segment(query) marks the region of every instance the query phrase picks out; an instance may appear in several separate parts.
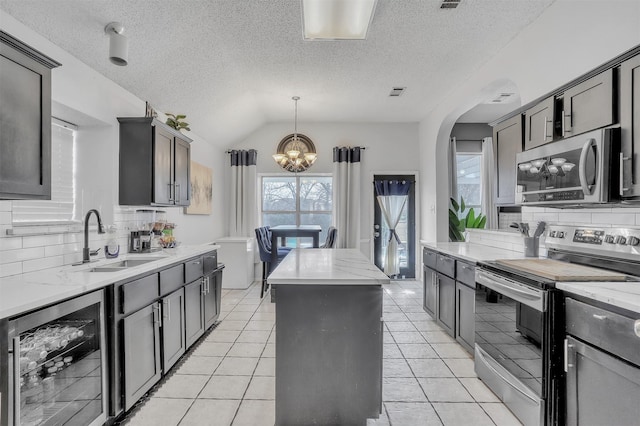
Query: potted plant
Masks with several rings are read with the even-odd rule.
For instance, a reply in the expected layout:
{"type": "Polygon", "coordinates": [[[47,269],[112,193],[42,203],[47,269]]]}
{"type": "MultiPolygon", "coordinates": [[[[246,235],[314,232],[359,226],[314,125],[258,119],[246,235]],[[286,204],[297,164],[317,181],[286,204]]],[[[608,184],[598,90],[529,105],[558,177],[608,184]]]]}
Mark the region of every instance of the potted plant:
{"type": "Polygon", "coordinates": [[[469,210],[465,216],[461,217],[466,208],[464,200],[461,196],[459,204],[455,199],[451,198],[450,199],[451,206],[449,210],[449,236],[451,241],[456,242],[464,242],[466,229],[476,228],[477,229],[484,229],[486,222],[486,216],[482,214],[476,215],[473,208],[469,208],[469,210]]]}
{"type": "Polygon", "coordinates": [[[187,116],[180,114],[176,115],[168,113],[165,113],[167,116],[166,124],[178,131],[185,130],[190,131],[189,123],[182,121],[187,116]]]}

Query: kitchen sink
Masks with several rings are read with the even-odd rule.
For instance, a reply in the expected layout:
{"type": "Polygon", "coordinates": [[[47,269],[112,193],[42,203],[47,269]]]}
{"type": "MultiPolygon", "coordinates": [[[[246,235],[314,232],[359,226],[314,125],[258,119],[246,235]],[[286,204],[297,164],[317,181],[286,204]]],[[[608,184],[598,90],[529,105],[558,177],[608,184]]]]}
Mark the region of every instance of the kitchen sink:
{"type": "Polygon", "coordinates": [[[156,257],[152,259],[129,259],[107,264],[89,269],[90,272],[114,272],[121,271],[125,269],[141,265],[158,260],[156,257]]]}

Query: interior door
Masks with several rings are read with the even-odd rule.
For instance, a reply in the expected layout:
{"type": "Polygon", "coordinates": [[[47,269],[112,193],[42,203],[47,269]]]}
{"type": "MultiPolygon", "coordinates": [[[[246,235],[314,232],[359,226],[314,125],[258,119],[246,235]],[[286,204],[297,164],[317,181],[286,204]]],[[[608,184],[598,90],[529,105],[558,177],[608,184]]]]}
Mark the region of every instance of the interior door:
{"type": "MultiPolygon", "coordinates": [[[[400,270],[398,278],[416,278],[415,265],[415,184],[412,184],[410,189],[407,202],[405,206],[399,222],[395,230],[401,241],[398,247],[400,270]]],[[[384,269],[384,257],[389,240],[389,228],[385,220],[376,197],[375,187],[373,192],[374,214],[374,228],[373,232],[374,238],[374,263],[380,270],[384,269]]],[[[415,183],[415,175],[374,175],[374,180],[403,180],[415,183]]]]}

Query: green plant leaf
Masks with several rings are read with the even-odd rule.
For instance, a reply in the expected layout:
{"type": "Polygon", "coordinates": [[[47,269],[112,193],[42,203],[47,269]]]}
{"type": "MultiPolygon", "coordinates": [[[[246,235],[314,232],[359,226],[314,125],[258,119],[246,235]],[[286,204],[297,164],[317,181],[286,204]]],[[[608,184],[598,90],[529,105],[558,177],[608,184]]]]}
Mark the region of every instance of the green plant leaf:
{"type": "Polygon", "coordinates": [[[473,208],[470,208],[466,217],[465,223],[466,227],[471,228],[472,228],[474,223],[475,223],[475,213],[473,208]]]}
{"type": "Polygon", "coordinates": [[[466,208],[465,203],[463,197],[461,197],[460,200],[460,212],[463,213],[464,213],[464,212],[466,208]]]}
{"type": "Polygon", "coordinates": [[[454,211],[456,213],[460,211],[460,209],[459,205],[455,199],[451,198],[450,197],[450,201],[453,207],[454,211]]]}
{"type": "Polygon", "coordinates": [[[176,119],[179,120],[186,118],[186,115],[184,115],[180,114],[176,116],[176,119]]]}
{"type": "Polygon", "coordinates": [[[474,227],[480,229],[484,229],[486,224],[487,217],[485,216],[481,216],[479,223],[474,227]]]}

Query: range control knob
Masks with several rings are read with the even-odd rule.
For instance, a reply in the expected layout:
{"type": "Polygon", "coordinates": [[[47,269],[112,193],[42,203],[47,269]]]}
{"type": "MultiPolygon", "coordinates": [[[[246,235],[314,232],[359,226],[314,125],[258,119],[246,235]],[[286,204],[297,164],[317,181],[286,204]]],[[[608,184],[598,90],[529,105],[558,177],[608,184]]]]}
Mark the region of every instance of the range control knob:
{"type": "Polygon", "coordinates": [[[604,239],[605,242],[608,243],[614,243],[614,237],[611,235],[606,235],[604,239]]]}
{"type": "Polygon", "coordinates": [[[564,238],[565,234],[564,231],[559,231],[556,233],[556,237],[559,238],[564,238]]]}
{"type": "Polygon", "coordinates": [[[618,241],[618,244],[622,245],[626,244],[627,240],[626,237],[622,236],[621,235],[618,241]]]}
{"type": "Polygon", "coordinates": [[[634,236],[630,236],[627,241],[628,245],[632,246],[636,246],[640,244],[640,238],[634,236]]]}
{"type": "Polygon", "coordinates": [[[626,238],[623,236],[617,235],[619,236],[614,236],[613,244],[625,244],[626,242],[626,238]]]}

